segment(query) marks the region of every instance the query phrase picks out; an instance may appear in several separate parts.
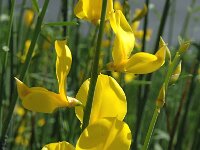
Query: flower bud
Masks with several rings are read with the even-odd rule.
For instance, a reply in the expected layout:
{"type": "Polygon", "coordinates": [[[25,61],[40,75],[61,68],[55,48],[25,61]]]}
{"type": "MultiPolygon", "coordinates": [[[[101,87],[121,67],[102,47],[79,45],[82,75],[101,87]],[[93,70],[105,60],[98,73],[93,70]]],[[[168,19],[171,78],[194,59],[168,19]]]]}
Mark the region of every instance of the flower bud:
{"type": "Polygon", "coordinates": [[[160,90],[159,94],[156,101],[156,105],[158,108],[162,108],[164,106],[165,100],[165,86],[164,84],[160,90]]]}
{"type": "Polygon", "coordinates": [[[190,44],[190,42],[188,41],[186,41],[182,43],[181,44],[179,48],[178,52],[181,54],[185,53],[188,48],[189,48],[190,44]]]}
{"type": "Polygon", "coordinates": [[[175,83],[178,79],[181,73],[181,60],[180,62],[174,71],[170,79],[169,85],[170,83],[170,85],[175,83]]]}

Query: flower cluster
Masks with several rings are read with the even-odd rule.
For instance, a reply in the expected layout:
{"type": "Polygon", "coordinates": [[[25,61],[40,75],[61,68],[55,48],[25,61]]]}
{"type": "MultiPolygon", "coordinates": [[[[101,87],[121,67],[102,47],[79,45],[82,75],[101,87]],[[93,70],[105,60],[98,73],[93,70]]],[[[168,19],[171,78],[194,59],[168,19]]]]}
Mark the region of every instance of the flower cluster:
{"type": "MultiPolygon", "coordinates": [[[[87,149],[102,150],[114,150],[127,150],[130,148],[131,140],[131,132],[127,124],[123,120],[127,112],[127,105],[125,93],[115,79],[110,76],[102,74],[99,74],[95,88],[89,124],[82,132],[75,146],[77,150],[87,149]]],[[[57,56],[56,63],[56,72],[58,83],[58,93],[53,92],[41,87],[34,87],[30,88],[16,78],[18,93],[23,105],[25,108],[35,112],[51,113],[60,107],[72,107],[77,106],[75,110],[77,116],[81,123],[83,123],[84,110],[87,100],[90,82],[90,79],[86,80],[81,86],[75,98],[67,96],[66,89],[66,80],[71,66],[72,58],[70,50],[65,41],[57,41],[55,43],[55,48],[57,56]]],[[[159,49],[155,55],[143,52],[139,52],[132,55],[135,44],[135,36],[132,29],[121,10],[118,10],[119,7],[113,7],[113,0],[107,0],[106,19],[109,23],[115,35],[114,43],[112,47],[112,61],[106,65],[108,70],[125,73],[141,74],[145,74],[153,72],[159,69],[165,63],[165,55],[167,47],[163,40],[161,38],[159,49]]],[[[78,18],[86,20],[96,25],[98,25],[100,21],[102,6],[102,0],[92,1],[94,0],[79,0],[74,9],[75,14],[78,18]]],[[[63,141],[64,142],[51,143],[43,147],[42,150],[67,149],[71,150],[75,149],[74,146],[67,142],[63,141]]]]}

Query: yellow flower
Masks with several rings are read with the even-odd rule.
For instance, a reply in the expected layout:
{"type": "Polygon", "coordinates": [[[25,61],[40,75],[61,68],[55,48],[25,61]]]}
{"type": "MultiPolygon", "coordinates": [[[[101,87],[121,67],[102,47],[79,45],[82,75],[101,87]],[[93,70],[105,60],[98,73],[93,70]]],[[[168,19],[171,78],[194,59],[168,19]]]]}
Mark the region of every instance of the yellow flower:
{"type": "Polygon", "coordinates": [[[56,143],[51,143],[47,145],[46,145],[41,149],[44,150],[75,150],[75,148],[73,147],[74,146],[69,143],[64,141],[56,143]]]}
{"type": "MultiPolygon", "coordinates": [[[[125,94],[122,89],[119,85],[115,80],[115,79],[109,76],[100,74],[98,77],[94,94],[93,103],[91,112],[90,121],[89,123],[91,124],[102,118],[107,117],[117,117],[117,119],[122,120],[123,120],[126,114],[127,110],[127,104],[125,94]]],[[[90,81],[86,80],[82,85],[79,90],[76,96],[76,98],[80,100],[83,105],[85,105],[87,100],[87,96],[89,88],[90,81]]],[[[83,117],[83,108],[81,107],[76,107],[75,110],[78,118],[82,123],[83,117]]]]}
{"type": "Polygon", "coordinates": [[[119,10],[123,11],[123,7],[120,2],[121,1],[115,0],[114,3],[114,10],[119,10]]]}
{"type": "Polygon", "coordinates": [[[118,10],[110,14],[110,18],[109,18],[111,26],[116,36],[114,42],[114,44],[112,52],[113,60],[116,66],[117,65],[119,68],[121,64],[124,63],[124,60],[127,60],[131,53],[134,46],[135,38],[132,30],[125,17],[121,11],[119,10],[118,10]]]}
{"type": "Polygon", "coordinates": [[[19,145],[28,146],[29,142],[29,140],[25,137],[22,136],[24,135],[18,135],[17,137],[16,135],[15,142],[15,143],[19,145]]]}
{"type": "Polygon", "coordinates": [[[25,112],[24,108],[18,105],[15,107],[15,111],[14,111],[18,116],[22,116],[26,113],[25,112]]]}
{"type": "MultiPolygon", "coordinates": [[[[21,63],[24,63],[29,49],[31,42],[31,40],[26,40],[25,43],[24,50],[22,54],[21,53],[21,52],[16,55],[21,59],[21,63]]],[[[34,57],[36,53],[35,54],[35,50],[32,55],[32,57],[34,57]]]]}
{"type": "Polygon", "coordinates": [[[33,23],[34,15],[34,11],[30,9],[26,9],[28,10],[25,10],[24,17],[24,21],[26,26],[28,27],[33,23]]]}
{"type": "MultiPolygon", "coordinates": [[[[124,75],[124,79],[125,83],[129,83],[133,81],[136,77],[136,75],[132,73],[127,73],[125,74],[124,75]]],[[[118,72],[112,72],[112,76],[118,81],[120,81],[120,73],[118,72]]]]}
{"type": "Polygon", "coordinates": [[[138,74],[145,74],[150,73],[157,70],[158,69],[162,66],[165,60],[165,55],[167,47],[163,40],[162,39],[160,40],[162,44],[161,44],[160,48],[155,55],[150,54],[148,53],[140,52],[130,56],[134,46],[135,40],[135,38],[132,30],[130,26],[124,16],[122,12],[119,10],[120,11],[113,12],[110,17],[110,23],[113,30],[116,35],[112,52],[113,62],[109,63],[107,66],[109,70],[120,72],[124,72],[138,74]]]}
{"type": "MultiPolygon", "coordinates": [[[[144,30],[139,30],[140,21],[134,21],[131,25],[131,27],[135,36],[136,40],[135,43],[135,47],[140,48],[141,48],[141,45],[138,40],[142,40],[144,32],[142,31],[144,30]]],[[[150,40],[150,38],[152,34],[152,30],[151,29],[147,29],[146,38],[146,40],[150,40]]]]}
{"type": "Polygon", "coordinates": [[[58,94],[47,90],[47,89],[40,87],[34,87],[30,88],[18,79],[16,78],[18,93],[24,107],[29,110],[36,111],[34,112],[52,113],[56,108],[61,107],[72,107],[78,104],[81,104],[74,98],[68,97],[66,93],[66,79],[69,72],[71,66],[72,58],[71,53],[67,45],[65,45],[66,41],[55,41],[55,47],[57,55],[56,66],[56,73],[59,85],[59,92],[58,94]]]}
{"type": "MultiPolygon", "coordinates": [[[[80,136],[77,142],[76,146],[76,150],[129,150],[131,142],[131,132],[127,124],[122,121],[118,120],[115,118],[102,118],[104,119],[100,119],[94,123],[88,126],[83,132],[80,136]]],[[[112,109],[112,107],[109,108],[112,109]]]]}
{"type": "Polygon", "coordinates": [[[38,126],[42,127],[43,126],[44,126],[46,122],[44,118],[42,118],[37,121],[38,126]]]}
{"type": "MultiPolygon", "coordinates": [[[[127,150],[130,148],[131,140],[131,132],[127,124],[122,121],[127,111],[126,99],[125,95],[123,91],[119,85],[113,78],[106,75],[98,75],[98,77],[95,89],[94,97],[89,124],[84,130],[81,134],[76,144],[76,150],[127,150]]],[[[89,86],[90,81],[86,80],[82,85],[78,92],[77,96],[83,104],[84,106],[86,103],[89,86]]],[[[41,150],[56,150],[54,149],[62,150],[62,146],[58,147],[60,145],[60,141],[59,143],[55,143],[49,144],[41,150]],[[47,148],[49,149],[44,149],[47,148]]],[[[76,114],[81,123],[83,119],[83,107],[76,107],[76,114]]],[[[74,149],[74,147],[70,147],[69,150],[74,149]]],[[[68,144],[70,143],[64,142],[68,144]]]]}
{"type": "MultiPolygon", "coordinates": [[[[102,4],[102,0],[95,0],[95,3],[94,0],[79,0],[75,7],[74,12],[77,17],[81,19],[83,19],[91,22],[95,24],[98,24],[100,20],[101,14],[102,4]]],[[[108,18],[108,14],[112,11],[113,11],[113,2],[112,0],[108,0],[107,2],[106,19],[108,18]]]]}
{"type": "MultiPolygon", "coordinates": [[[[103,118],[98,120],[92,124],[87,127],[82,133],[79,138],[76,145],[76,150],[129,150],[131,142],[131,132],[128,126],[125,122],[119,120],[115,117],[111,118],[103,118]]],[[[42,150],[75,150],[75,149],[72,145],[67,142],[63,141],[64,142],[52,143],[47,145],[42,148],[42,150]]]]}

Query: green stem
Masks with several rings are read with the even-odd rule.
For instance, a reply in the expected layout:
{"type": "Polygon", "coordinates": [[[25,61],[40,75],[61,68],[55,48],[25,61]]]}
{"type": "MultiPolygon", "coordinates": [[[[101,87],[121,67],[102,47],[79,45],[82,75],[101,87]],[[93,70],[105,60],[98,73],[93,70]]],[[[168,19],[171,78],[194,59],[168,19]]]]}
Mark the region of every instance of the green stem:
{"type": "Polygon", "coordinates": [[[145,2],[147,8],[147,12],[144,19],[144,23],[143,30],[144,32],[142,40],[142,47],[141,51],[144,52],[145,51],[146,41],[146,37],[148,24],[148,20],[149,8],[149,0],[146,0],[146,4],[145,2]]]}
{"type": "MultiPolygon", "coordinates": [[[[137,119],[135,131],[133,138],[134,138],[133,141],[133,149],[137,149],[137,145],[138,133],[140,127],[141,119],[139,121],[139,118],[141,118],[140,113],[141,115],[140,111],[141,105],[140,107],[141,103],[141,98],[143,93],[142,92],[142,85],[139,85],[138,90],[137,96],[138,98],[137,97],[138,103],[137,112],[138,116],[137,114],[137,119]]],[[[141,51],[143,52],[145,51],[146,41],[146,37],[148,24],[148,20],[149,6],[149,0],[146,0],[145,5],[146,3],[147,9],[147,14],[145,16],[144,20],[144,24],[143,28],[144,32],[142,40],[142,47],[141,51]]],[[[143,79],[143,75],[139,75],[139,80],[142,80],[143,79]]]]}
{"type": "MultiPolygon", "coordinates": [[[[33,51],[36,44],[37,39],[41,30],[41,26],[48,6],[49,0],[45,0],[44,5],[41,12],[38,17],[37,23],[35,29],[31,44],[29,48],[27,56],[24,64],[22,68],[22,70],[20,74],[19,79],[23,81],[27,70],[30,64],[32,56],[33,51]]],[[[5,119],[3,126],[3,128],[0,140],[3,144],[5,141],[6,134],[8,130],[9,124],[11,120],[13,112],[17,99],[18,99],[17,91],[15,88],[11,103],[9,106],[9,111],[5,119]]]]}
{"type": "Polygon", "coordinates": [[[192,0],[190,5],[188,9],[189,9],[187,12],[185,19],[183,24],[182,29],[180,34],[182,38],[185,38],[188,30],[188,28],[190,21],[192,13],[192,11],[190,11],[194,8],[196,1],[197,0],[192,0]]]}
{"type": "Polygon", "coordinates": [[[101,16],[101,20],[100,24],[98,37],[97,41],[97,45],[96,47],[94,59],[92,69],[92,73],[90,81],[90,85],[89,88],[87,101],[86,106],[84,110],[83,125],[82,130],[83,130],[88,126],[90,118],[91,111],[93,100],[94,93],[97,80],[98,74],[98,70],[99,60],[101,45],[103,34],[104,25],[105,21],[105,17],[107,4],[107,0],[103,0],[101,16]]]}
{"type": "Polygon", "coordinates": [[[151,121],[147,134],[145,140],[144,144],[142,148],[142,150],[147,150],[149,145],[152,134],[157,120],[158,116],[160,112],[160,109],[156,107],[151,121]]]}
{"type": "Polygon", "coordinates": [[[169,67],[168,72],[167,70],[167,75],[166,75],[164,83],[165,83],[165,90],[167,93],[167,89],[172,75],[176,67],[180,61],[181,55],[180,56],[179,52],[177,52],[172,62],[169,67]]]}
{"type": "Polygon", "coordinates": [[[174,25],[176,10],[176,0],[173,0],[171,5],[172,5],[170,13],[169,28],[168,33],[169,31],[168,38],[168,44],[171,45],[173,37],[174,29],[174,27],[175,23],[174,25]]]}
{"type": "Polygon", "coordinates": [[[154,54],[156,52],[159,46],[160,36],[164,35],[163,34],[166,23],[167,18],[170,7],[171,0],[166,0],[164,7],[164,9],[162,15],[161,21],[159,27],[158,34],[157,32],[157,37],[154,49],[154,54]]]}
{"type": "MultiPolygon", "coordinates": [[[[68,0],[62,0],[62,10],[63,20],[64,22],[68,20],[68,0]]],[[[67,35],[67,26],[63,26],[63,36],[66,37],[67,35]]]]}
{"type": "MultiPolygon", "coordinates": [[[[23,22],[22,21],[18,21],[17,28],[17,45],[18,51],[21,47],[21,42],[22,44],[21,40],[22,42],[22,34],[21,30],[22,32],[23,22]]],[[[21,4],[21,6],[19,16],[19,20],[23,20],[23,16],[25,4],[26,4],[26,0],[23,0],[21,4]]]]}
{"type": "Polygon", "coordinates": [[[180,126],[178,132],[177,138],[177,142],[175,146],[175,149],[180,149],[182,148],[182,144],[184,139],[182,135],[182,133],[184,133],[187,122],[187,118],[189,111],[190,106],[192,102],[192,97],[194,96],[193,92],[194,94],[196,86],[196,80],[195,82],[196,77],[198,74],[198,69],[200,65],[200,51],[199,51],[200,49],[198,49],[198,53],[197,60],[195,60],[195,63],[193,75],[191,81],[190,88],[189,86],[189,91],[186,101],[185,108],[183,114],[182,121],[181,119],[180,126]]]}
{"type": "MultiPolygon", "coordinates": [[[[4,57],[3,55],[2,71],[1,79],[0,84],[0,92],[1,90],[0,95],[0,115],[1,117],[1,112],[3,99],[4,89],[5,91],[4,85],[6,72],[7,66],[8,52],[7,50],[4,54],[3,52],[4,57]]],[[[6,46],[10,48],[9,49],[11,48],[10,44],[11,38],[12,26],[13,22],[14,8],[15,4],[15,0],[12,0],[11,3],[10,7],[11,5],[10,19],[8,27],[9,30],[6,38],[7,41],[6,46]]]]}

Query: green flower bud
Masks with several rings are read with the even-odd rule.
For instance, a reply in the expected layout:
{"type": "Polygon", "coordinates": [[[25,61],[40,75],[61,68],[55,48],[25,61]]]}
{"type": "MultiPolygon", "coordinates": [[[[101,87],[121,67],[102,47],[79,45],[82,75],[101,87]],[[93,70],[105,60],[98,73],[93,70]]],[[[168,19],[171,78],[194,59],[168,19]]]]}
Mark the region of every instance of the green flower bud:
{"type": "Polygon", "coordinates": [[[165,86],[164,84],[160,90],[159,94],[156,101],[156,105],[158,108],[162,108],[164,106],[165,102],[165,86]]]}

